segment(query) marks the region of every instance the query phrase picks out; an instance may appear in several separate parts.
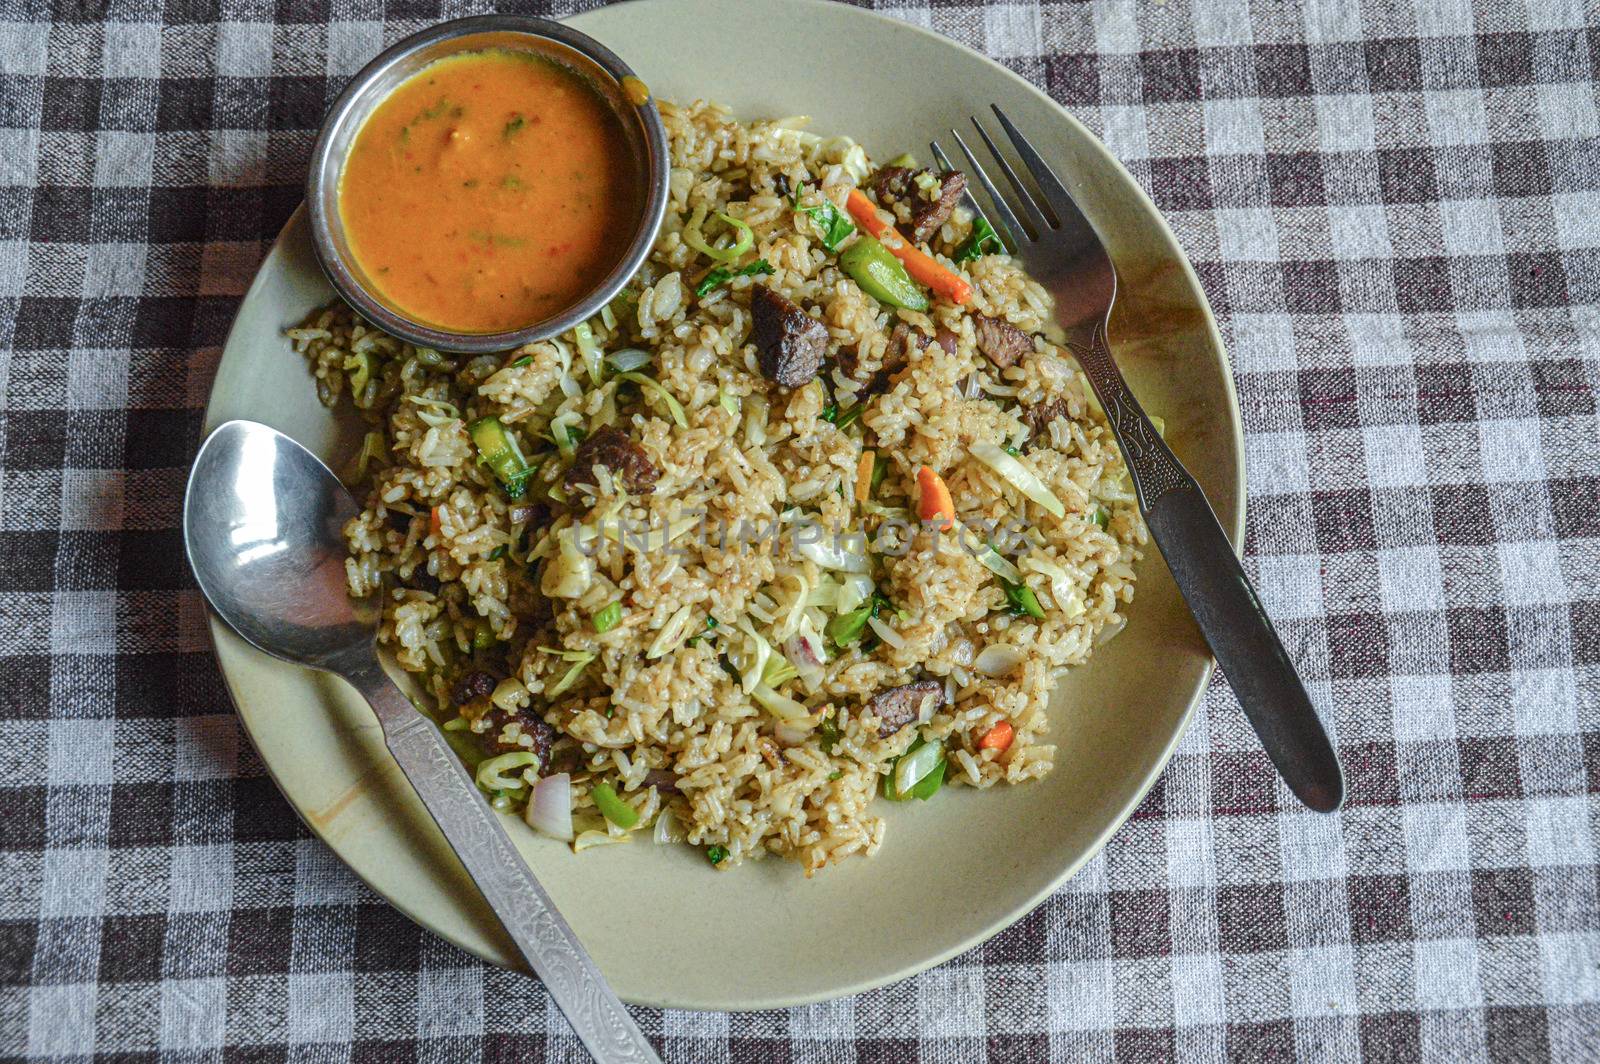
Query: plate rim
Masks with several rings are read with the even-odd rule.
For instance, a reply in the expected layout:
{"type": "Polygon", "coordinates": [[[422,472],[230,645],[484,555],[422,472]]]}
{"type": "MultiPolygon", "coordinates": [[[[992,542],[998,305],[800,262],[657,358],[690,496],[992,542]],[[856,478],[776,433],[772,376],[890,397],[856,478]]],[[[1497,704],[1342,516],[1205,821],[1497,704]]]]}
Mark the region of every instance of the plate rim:
{"type": "MultiPolygon", "coordinates": [[[[1205,330],[1215,351],[1235,457],[1230,472],[1235,509],[1231,515],[1217,515],[1236,555],[1242,557],[1248,508],[1245,441],[1234,368],[1209,297],[1185,251],[1158,205],[1098,136],[1043,89],[988,55],[930,28],[879,11],[826,0],[742,0],[750,4],[821,9],[888,23],[894,30],[923,36],[982,61],[1046,104],[1079,133],[1101,162],[1123,179],[1141,213],[1152,219],[1187,281],[1199,295],[1205,330]]],[[[704,1011],[748,1012],[795,1007],[852,996],[896,984],[981,945],[1025,917],[1096,857],[1140,806],[1185,737],[1216,673],[1216,658],[1208,655],[1176,728],[1122,809],[1078,856],[1031,895],[986,922],[986,927],[882,976],[857,979],[824,992],[772,994],[731,1004],[711,1005],[623,995],[627,1003],[642,1007],[704,1011]]],[[[498,968],[503,960],[478,944],[463,941],[434,926],[410,906],[398,902],[359,871],[344,856],[341,846],[319,830],[284,786],[269,759],[260,758],[267,775],[301,823],[338,858],[345,868],[370,890],[425,931],[498,968]]],[[[302,199],[277,233],[236,306],[215,367],[202,414],[202,440],[213,430],[222,359],[233,345],[243,309],[264,285],[268,265],[280,256],[294,226],[307,224],[307,203],[302,199]]],[[[206,603],[209,648],[239,724],[259,754],[260,746],[241,705],[235,678],[223,662],[219,639],[232,633],[206,603]]],[[[665,6],[690,7],[681,0],[626,0],[603,9],[665,6]]],[[[558,21],[582,23],[587,11],[561,17],[558,21]]]]}

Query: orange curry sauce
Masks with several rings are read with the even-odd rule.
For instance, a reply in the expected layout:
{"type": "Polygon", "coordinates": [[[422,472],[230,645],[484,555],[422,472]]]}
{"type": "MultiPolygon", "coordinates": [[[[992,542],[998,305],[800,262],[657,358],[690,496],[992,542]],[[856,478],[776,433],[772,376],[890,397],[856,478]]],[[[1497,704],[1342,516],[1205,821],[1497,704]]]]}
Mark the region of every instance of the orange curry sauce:
{"type": "Polygon", "coordinates": [[[511,331],[553,316],[594,288],[624,255],[642,211],[642,182],[618,119],[596,91],[569,70],[532,53],[495,49],[441,59],[404,82],[370,115],[359,132],[343,169],[339,189],[340,211],[353,254],[383,298],[404,315],[453,332],[511,331]]]}

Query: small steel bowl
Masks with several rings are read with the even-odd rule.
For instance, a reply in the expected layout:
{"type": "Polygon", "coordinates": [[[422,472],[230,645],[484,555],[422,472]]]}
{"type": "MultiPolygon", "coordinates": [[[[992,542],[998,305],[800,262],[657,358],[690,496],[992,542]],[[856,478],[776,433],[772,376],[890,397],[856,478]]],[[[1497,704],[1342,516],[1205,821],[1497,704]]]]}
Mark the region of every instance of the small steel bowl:
{"type": "Polygon", "coordinates": [[[657,108],[629,67],[614,53],[586,34],[545,19],[512,15],[486,15],[447,21],[401,40],[379,55],[352,78],[331,108],[313,150],[306,188],[314,247],[325,274],[342,297],[363,316],[382,329],[418,345],[453,352],[481,353],[505,350],[559,334],[598,313],[634,275],[650,251],[666,207],[670,166],[666,136],[657,108]],[[557,315],[516,330],[492,333],[447,331],[407,316],[380,296],[350,250],[338,204],[340,180],[346,157],[366,119],[402,82],[442,57],[490,48],[504,48],[538,52],[574,71],[597,91],[618,116],[645,182],[643,208],[633,240],[614,269],[592,292],[557,315]],[[645,96],[643,104],[629,100],[630,91],[645,96]]]}

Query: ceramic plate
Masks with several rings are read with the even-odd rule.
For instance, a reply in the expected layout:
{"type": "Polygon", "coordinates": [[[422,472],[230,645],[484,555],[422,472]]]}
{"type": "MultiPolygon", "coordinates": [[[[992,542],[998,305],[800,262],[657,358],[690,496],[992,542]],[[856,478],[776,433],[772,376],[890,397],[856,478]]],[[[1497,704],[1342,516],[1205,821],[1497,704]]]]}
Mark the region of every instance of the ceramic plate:
{"type": "MultiPolygon", "coordinates": [[[[511,835],[621,996],[632,1003],[704,1009],[755,1009],[804,1003],[884,985],[972,947],[1025,914],[1100,848],[1160,773],[1207,681],[1212,662],[1158,555],[1143,565],[1127,630],[1062,682],[1053,710],[1056,769],[1045,781],[980,793],[949,787],[933,802],[886,807],[888,834],[878,857],[846,861],[807,880],[794,863],[772,859],[717,874],[697,849],[639,844],[574,853],[507,818],[511,835]]],[[[1154,207],[1100,143],[1038,90],[992,61],[925,30],[856,9],[808,0],[642,0],[581,15],[572,21],[623,56],[658,95],[685,101],[699,96],[728,103],[744,118],[808,113],[819,133],[849,133],[880,161],[908,150],[926,158],[928,141],[997,101],[1057,166],[1110,246],[1122,282],[1111,334],[1116,355],[1147,408],[1167,419],[1169,442],[1203,486],[1236,544],[1244,523],[1238,406],[1217,331],[1192,271],[1154,207]]],[[[218,658],[246,728],[278,784],[307,824],[368,884],[419,923],[481,957],[505,966],[517,963],[506,939],[385,750],[374,717],[343,682],[270,660],[213,622],[218,658]]],[[[337,418],[318,404],[308,368],[283,339],[282,330],[333,297],[312,256],[304,215],[295,215],[263,263],[230,333],[207,412],[209,425],[244,417],[272,424],[340,465],[358,438],[354,420],[337,418]]]]}

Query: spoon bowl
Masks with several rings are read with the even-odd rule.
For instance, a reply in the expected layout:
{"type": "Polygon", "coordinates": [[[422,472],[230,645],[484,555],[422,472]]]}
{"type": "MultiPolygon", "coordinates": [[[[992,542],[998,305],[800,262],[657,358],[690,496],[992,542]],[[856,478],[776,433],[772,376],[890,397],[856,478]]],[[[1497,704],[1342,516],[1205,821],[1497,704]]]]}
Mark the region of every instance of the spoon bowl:
{"type": "Polygon", "coordinates": [[[659,1064],[658,1057],[511,842],[499,820],[438,729],[397,687],[376,656],[374,635],[378,612],[373,602],[356,602],[348,596],[342,528],[358,512],[355,502],[326,465],[289,437],[257,422],[230,421],[217,428],[202,445],[190,475],[184,503],[184,543],[197,583],[219,616],[254,647],[286,661],[335,673],[351,683],[375,710],[388,749],[533,971],[540,977],[586,1047],[601,1064],[659,1064]]]}
{"type": "Polygon", "coordinates": [[[185,547],[201,591],[222,619],[256,648],[290,662],[339,672],[354,654],[370,653],[377,616],[371,604],[354,600],[347,593],[342,526],[357,513],[357,505],[335,476],[316,456],[283,434],[257,422],[231,421],[219,427],[202,445],[188,480],[183,519],[185,547]]]}

